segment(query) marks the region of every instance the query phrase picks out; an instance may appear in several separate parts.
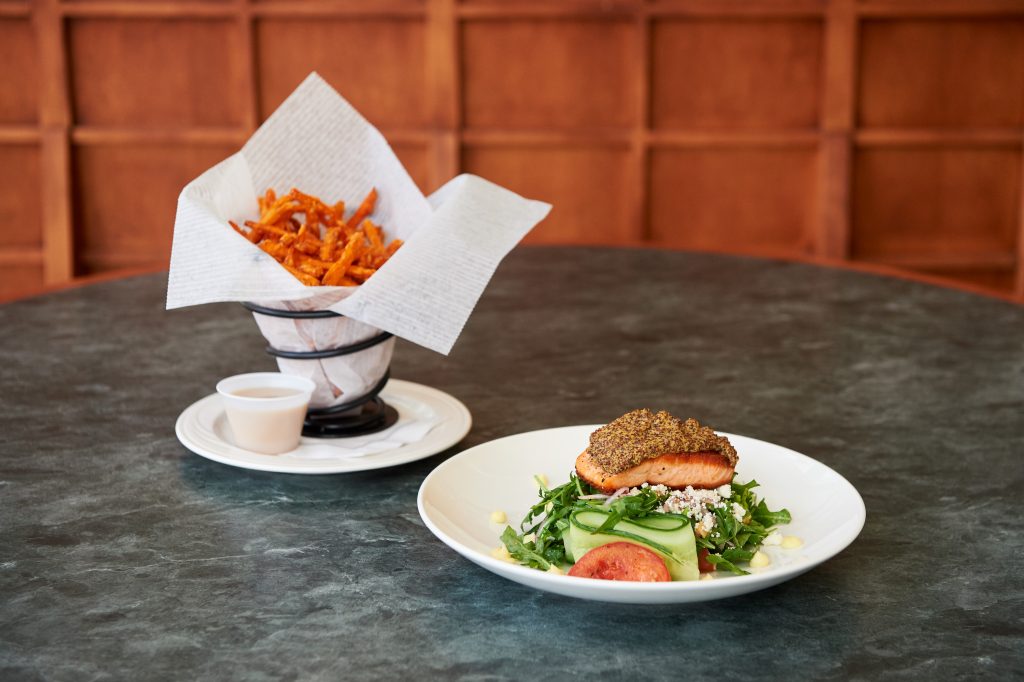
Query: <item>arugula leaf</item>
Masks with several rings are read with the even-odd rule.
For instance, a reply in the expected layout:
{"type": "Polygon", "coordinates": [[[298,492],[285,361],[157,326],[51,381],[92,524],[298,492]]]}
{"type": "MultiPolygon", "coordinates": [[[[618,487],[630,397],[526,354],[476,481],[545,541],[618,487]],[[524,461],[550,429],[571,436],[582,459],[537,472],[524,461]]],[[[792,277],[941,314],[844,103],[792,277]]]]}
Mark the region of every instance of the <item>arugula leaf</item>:
{"type": "Polygon", "coordinates": [[[558,544],[556,545],[550,545],[544,548],[543,555],[546,560],[551,564],[558,565],[568,562],[563,544],[558,544]]]}
{"type": "Polygon", "coordinates": [[[764,500],[761,500],[757,506],[751,510],[751,518],[767,528],[777,525],[791,523],[791,514],[785,509],[773,512],[769,510],[764,500]]]}
{"type": "Polygon", "coordinates": [[[551,564],[548,560],[528,547],[511,526],[507,526],[501,537],[502,541],[512,557],[518,561],[531,567],[547,570],[550,568],[551,564]]]}
{"type": "Polygon", "coordinates": [[[724,559],[731,562],[750,561],[753,557],[755,552],[736,548],[731,548],[723,551],[720,556],[724,559]]]}
{"type": "Polygon", "coordinates": [[[739,568],[730,561],[717,554],[708,554],[705,560],[712,564],[730,571],[736,575],[748,575],[749,572],[739,568]]]}
{"type": "MultiPolygon", "coordinates": [[[[606,506],[604,499],[579,499],[602,492],[579,479],[574,472],[567,483],[550,489],[538,479],[539,499],[522,520],[519,534],[509,526],[502,535],[502,539],[511,556],[524,565],[545,570],[566,561],[564,537],[568,530],[572,513],[581,510],[600,511],[607,516],[595,532],[618,534],[613,528],[621,521],[642,522],[645,518],[667,515],[659,510],[669,494],[656,492],[650,487],[642,487],[634,494],[622,495],[606,506]],[[526,539],[532,533],[533,539],[526,539]]],[[[748,573],[735,564],[749,561],[774,526],[791,522],[788,510],[771,511],[763,500],[759,500],[754,490],[759,484],[754,480],[739,484],[734,479],[731,485],[732,494],[721,506],[710,510],[716,519],[714,529],[704,537],[695,532],[697,547],[709,550],[707,561],[739,575],[748,573]],[[745,511],[742,520],[733,515],[733,504],[739,505],[745,511]]],[[[681,514],[670,514],[695,527],[700,520],[681,514]]]]}

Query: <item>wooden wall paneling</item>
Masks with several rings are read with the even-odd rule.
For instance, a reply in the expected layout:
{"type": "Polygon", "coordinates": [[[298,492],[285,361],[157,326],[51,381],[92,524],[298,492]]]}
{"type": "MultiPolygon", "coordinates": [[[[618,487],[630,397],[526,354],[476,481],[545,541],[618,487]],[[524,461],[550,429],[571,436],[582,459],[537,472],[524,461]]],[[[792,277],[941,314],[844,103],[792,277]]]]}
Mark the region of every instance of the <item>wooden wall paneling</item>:
{"type": "Polygon", "coordinates": [[[159,142],[132,144],[92,144],[75,147],[73,157],[74,175],[76,179],[74,201],[78,273],[85,274],[132,266],[165,265],[169,260],[173,224],[178,195],[185,184],[236,150],[236,146],[181,144],[159,142]],[[145,191],[139,191],[139,178],[145,178],[145,191]]]}
{"type": "Polygon", "coordinates": [[[426,56],[428,93],[430,98],[430,123],[432,130],[430,179],[427,185],[419,185],[424,192],[433,191],[458,174],[460,169],[461,129],[461,89],[459,27],[455,0],[430,0],[428,10],[427,50],[426,56]]]}
{"type": "Polygon", "coordinates": [[[914,146],[859,148],[855,159],[853,257],[902,266],[934,270],[946,265],[954,269],[965,269],[972,265],[990,270],[1012,270],[1020,223],[1021,151],[1019,147],[914,146]]]}
{"type": "Polygon", "coordinates": [[[1013,293],[1014,277],[1013,264],[1001,270],[994,270],[990,268],[980,269],[974,267],[960,268],[948,265],[937,268],[930,268],[926,266],[899,266],[906,270],[918,271],[927,275],[941,277],[948,281],[959,282],[977,286],[995,292],[1004,293],[1013,293]]]}
{"type": "Polygon", "coordinates": [[[1024,5],[1018,4],[1016,16],[986,16],[983,11],[1000,11],[1008,8],[958,5],[946,2],[946,7],[932,6],[924,17],[869,11],[870,19],[863,22],[861,79],[859,83],[857,140],[860,147],[857,175],[858,195],[852,198],[858,232],[856,251],[871,259],[1013,291],[1021,287],[1021,242],[1024,237],[1020,178],[1021,146],[1024,116],[1024,5]],[[915,205],[906,192],[942,192],[934,198],[915,205]],[[903,183],[902,189],[884,185],[886,181],[903,183]],[[879,158],[891,159],[895,165],[885,165],[879,158]]]}
{"type": "Polygon", "coordinates": [[[820,167],[817,230],[814,247],[816,255],[828,258],[846,259],[849,254],[850,222],[850,193],[852,166],[852,134],[855,123],[854,118],[858,33],[858,21],[855,13],[854,0],[832,0],[826,15],[824,47],[824,69],[821,111],[821,126],[822,136],[819,154],[820,167]]]}
{"type": "Polygon", "coordinates": [[[36,250],[27,251],[9,250],[2,250],[0,254],[0,302],[3,302],[33,295],[39,293],[44,287],[42,271],[42,255],[36,250]]]}
{"type": "Polygon", "coordinates": [[[251,4],[251,0],[235,0],[238,39],[237,68],[239,83],[233,90],[239,93],[240,122],[242,130],[248,135],[255,131],[259,124],[258,77],[257,72],[255,42],[255,29],[251,4]]]}
{"type": "Polygon", "coordinates": [[[40,150],[38,144],[2,144],[0,148],[0,231],[0,252],[15,248],[21,253],[36,251],[38,258],[33,259],[41,264],[42,245],[43,241],[40,193],[41,183],[41,169],[40,150]]]}
{"type": "Polygon", "coordinates": [[[607,19],[611,18],[626,19],[633,18],[648,0],[561,0],[554,2],[547,0],[460,0],[458,7],[458,14],[465,19],[511,20],[574,19],[589,20],[595,18],[607,19]]]}
{"type": "Polygon", "coordinates": [[[374,0],[370,3],[366,0],[252,0],[256,11],[262,16],[293,16],[335,18],[345,17],[352,18],[396,18],[423,17],[426,4],[433,0],[374,0]]]}
{"type": "Polygon", "coordinates": [[[0,300],[29,293],[40,288],[44,284],[40,172],[40,138],[38,130],[38,54],[28,5],[6,6],[8,11],[0,14],[0,60],[4,65],[0,78],[0,89],[4,94],[0,99],[0,300]]]}
{"type": "Polygon", "coordinates": [[[639,226],[631,221],[628,189],[630,145],[626,142],[601,145],[589,144],[578,145],[466,144],[463,153],[463,166],[467,172],[476,173],[526,196],[555,204],[551,214],[527,236],[526,243],[636,243],[640,237],[639,226]]]}
{"type": "Polygon", "coordinates": [[[1022,14],[1021,0],[858,0],[862,3],[859,9],[860,15],[870,17],[937,18],[1018,16],[1022,14]]]}
{"type": "Polygon", "coordinates": [[[220,19],[90,18],[70,20],[68,42],[72,81],[73,108],[76,124],[88,126],[156,127],[175,128],[213,127],[236,128],[241,126],[247,105],[242,98],[239,54],[242,45],[233,21],[220,19]]]}
{"type": "Polygon", "coordinates": [[[1013,285],[1013,291],[1024,303],[1024,133],[1022,133],[1021,140],[1021,150],[1022,148],[1021,161],[1022,166],[1020,172],[1022,183],[1019,188],[1018,200],[1018,223],[1015,279],[1013,285]]]}
{"type": "Polygon", "coordinates": [[[829,0],[746,0],[742,2],[722,2],[722,0],[649,0],[652,13],[668,16],[751,19],[818,17],[829,0]]]}
{"type": "Polygon", "coordinates": [[[0,3],[0,17],[7,18],[20,18],[27,19],[32,16],[32,8],[30,4],[30,0],[5,0],[0,3]]]}
{"type": "Polygon", "coordinates": [[[637,18],[585,15],[574,21],[562,16],[525,16],[500,21],[472,18],[462,22],[463,168],[497,181],[524,195],[554,203],[557,209],[527,237],[527,243],[639,243],[644,233],[645,86],[638,81],[646,70],[644,31],[637,18]]]}
{"type": "MultiPolygon", "coordinates": [[[[438,173],[434,144],[434,140],[424,141],[409,141],[399,142],[392,139],[391,145],[397,156],[421,191],[427,194],[436,188],[436,180],[438,173]]],[[[356,201],[350,197],[349,201],[356,201]]]]}
{"type": "Polygon", "coordinates": [[[316,70],[378,128],[422,129],[429,121],[426,82],[426,22],[419,18],[399,17],[395,19],[266,17],[257,18],[256,42],[261,120],[266,118],[311,71],[316,70]]]}
{"type": "Polygon", "coordinates": [[[820,101],[822,25],[817,19],[739,21],[720,19],[664,20],[655,22],[653,37],[652,106],[653,127],[660,129],[718,130],[783,129],[815,129],[818,125],[820,101]]]}
{"type": "Polygon", "coordinates": [[[807,254],[814,240],[817,170],[818,123],[822,104],[822,22],[817,18],[780,18],[734,21],[715,16],[659,20],[654,23],[652,53],[652,135],[655,142],[650,165],[650,235],[660,245],[710,249],[767,248],[807,254]]]}
{"type": "Polygon", "coordinates": [[[585,129],[631,129],[636,123],[635,88],[633,84],[636,34],[632,22],[588,16],[577,21],[562,19],[518,19],[501,21],[477,20],[467,22],[462,25],[464,121],[467,128],[496,130],[547,129],[576,130],[585,129]]]}
{"type": "Polygon", "coordinates": [[[0,64],[3,64],[2,82],[4,96],[0,98],[0,123],[7,124],[35,125],[38,120],[38,90],[37,85],[39,76],[37,52],[32,24],[28,17],[15,17],[7,18],[0,16],[0,64]]]}
{"type": "MultiPolygon", "coordinates": [[[[39,230],[0,236],[0,273],[21,262],[20,282],[44,271],[49,282],[71,279],[75,236],[82,271],[165,262],[175,196],[185,182],[232,151],[313,68],[319,71],[384,132],[418,184],[428,192],[466,167],[531,196],[555,202],[555,211],[529,238],[529,242],[650,243],[705,248],[757,248],[874,260],[1024,293],[1024,3],[1019,0],[647,0],[239,0],[40,0],[0,4],[0,57],[7,65],[4,86],[25,96],[0,100],[0,155],[38,168],[14,177],[9,192],[38,191],[35,215],[19,206],[17,221],[38,222],[39,230]],[[124,199],[145,173],[151,204],[124,199]]],[[[0,218],[13,205],[0,190],[0,218]]]]}
{"type": "Polygon", "coordinates": [[[813,145],[805,148],[792,147],[756,148],[733,147],[711,148],[660,148],[653,151],[651,192],[652,238],[660,246],[720,250],[764,249],[808,254],[812,238],[816,199],[814,190],[817,173],[817,154],[813,145]]]}
{"type": "Polygon", "coordinates": [[[462,16],[472,18],[574,18],[598,15],[606,18],[616,16],[624,18],[642,14],[646,16],[657,16],[721,18],[725,17],[744,18],[790,18],[819,16],[826,0],[744,0],[740,2],[717,0],[559,0],[555,3],[548,0],[462,0],[459,11],[462,16]]]}
{"type": "Polygon", "coordinates": [[[873,20],[864,22],[862,40],[861,94],[858,115],[859,125],[877,128],[1020,128],[1024,121],[1024,18],[970,18],[873,20]]]}
{"type": "Polygon", "coordinates": [[[180,19],[216,18],[229,19],[234,17],[234,8],[231,0],[58,0],[63,14],[67,17],[85,18],[128,19],[151,18],[180,19]]]}
{"type": "Polygon", "coordinates": [[[860,145],[891,146],[902,146],[913,145],[922,146],[948,145],[985,146],[989,145],[1002,146],[1014,146],[1020,142],[1020,131],[1013,129],[967,128],[945,129],[889,128],[865,128],[855,131],[855,142],[860,145]]]}
{"type": "Polygon", "coordinates": [[[68,91],[69,81],[64,47],[65,25],[57,0],[38,0],[34,6],[34,17],[39,64],[39,121],[41,133],[40,193],[43,241],[43,271],[45,284],[53,284],[69,281],[74,275],[74,257],[72,232],[70,155],[68,130],[71,122],[68,91]]]}
{"type": "Polygon", "coordinates": [[[67,47],[70,62],[75,125],[70,134],[76,145],[70,160],[74,181],[72,189],[76,272],[83,275],[113,269],[167,264],[176,200],[181,188],[194,177],[235,150],[256,120],[248,59],[245,23],[247,12],[240,1],[222,6],[234,14],[210,16],[201,12],[164,16],[102,14],[69,18],[67,47]],[[145,191],[139,191],[139,178],[145,178],[145,191]]]}
{"type": "Polygon", "coordinates": [[[41,189],[40,148],[38,143],[28,144],[0,144],[0,274],[0,299],[27,294],[42,287],[44,283],[43,242],[41,206],[41,189]]]}
{"type": "Polygon", "coordinates": [[[632,82],[634,90],[633,103],[636,108],[635,115],[635,123],[630,143],[630,151],[629,172],[631,176],[627,189],[628,193],[626,198],[628,223],[636,228],[631,233],[638,235],[641,240],[650,241],[650,226],[647,197],[650,178],[649,169],[650,129],[651,73],[652,23],[650,17],[641,12],[635,20],[635,29],[636,34],[632,82]]]}

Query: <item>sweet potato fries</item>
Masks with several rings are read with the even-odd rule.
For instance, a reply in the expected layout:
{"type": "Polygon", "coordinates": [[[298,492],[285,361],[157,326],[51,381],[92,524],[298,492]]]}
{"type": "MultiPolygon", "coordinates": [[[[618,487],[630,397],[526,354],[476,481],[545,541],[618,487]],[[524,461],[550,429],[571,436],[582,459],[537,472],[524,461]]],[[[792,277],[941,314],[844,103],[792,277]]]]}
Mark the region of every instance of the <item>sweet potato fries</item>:
{"type": "Polygon", "coordinates": [[[385,245],[382,229],[370,219],[377,201],[377,192],[373,188],[350,217],[345,218],[345,203],[340,201],[332,205],[325,204],[322,200],[293,188],[290,192],[278,197],[272,188],[258,199],[260,216],[258,221],[245,221],[243,228],[229,221],[233,229],[273,257],[294,276],[307,286],[358,286],[374,274],[403,244],[398,238],[385,245]]]}

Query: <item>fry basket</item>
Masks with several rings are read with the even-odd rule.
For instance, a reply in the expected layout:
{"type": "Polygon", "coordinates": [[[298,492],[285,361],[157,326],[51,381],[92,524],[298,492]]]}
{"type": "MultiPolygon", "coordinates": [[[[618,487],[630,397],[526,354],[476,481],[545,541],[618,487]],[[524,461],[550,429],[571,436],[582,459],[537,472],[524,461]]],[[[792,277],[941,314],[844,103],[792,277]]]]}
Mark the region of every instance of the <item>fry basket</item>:
{"type": "MultiPolygon", "coordinates": [[[[318,383],[318,394],[331,396],[330,404],[322,406],[312,404],[307,413],[303,431],[304,436],[327,438],[353,437],[377,432],[392,426],[398,419],[397,410],[382,399],[380,394],[390,378],[390,362],[393,334],[351,321],[367,330],[369,335],[350,343],[323,348],[317,347],[299,350],[275,347],[259,317],[280,318],[313,328],[320,323],[337,325],[343,316],[330,310],[294,310],[270,307],[251,302],[242,302],[243,306],[252,313],[268,342],[266,352],[277,359],[281,373],[306,376],[318,383]],[[367,389],[354,396],[342,392],[327,379],[328,373],[323,367],[324,361],[343,363],[346,359],[355,360],[356,355],[367,351],[379,353],[374,376],[367,389]],[[304,363],[322,363],[318,371],[302,371],[311,369],[304,363]]],[[[304,345],[318,345],[313,339],[306,339],[304,345]]]]}

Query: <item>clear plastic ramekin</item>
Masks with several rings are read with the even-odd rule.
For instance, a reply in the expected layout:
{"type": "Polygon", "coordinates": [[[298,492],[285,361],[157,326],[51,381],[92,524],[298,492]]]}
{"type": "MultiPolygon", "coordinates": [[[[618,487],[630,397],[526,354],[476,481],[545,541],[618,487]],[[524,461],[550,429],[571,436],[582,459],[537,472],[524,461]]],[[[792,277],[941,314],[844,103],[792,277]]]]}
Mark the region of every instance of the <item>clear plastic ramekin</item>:
{"type": "Polygon", "coordinates": [[[236,446],[262,454],[280,454],[293,450],[298,446],[304,420],[311,396],[316,387],[315,383],[307,378],[273,372],[263,372],[237,375],[223,379],[217,384],[216,389],[221,396],[236,446]]]}

